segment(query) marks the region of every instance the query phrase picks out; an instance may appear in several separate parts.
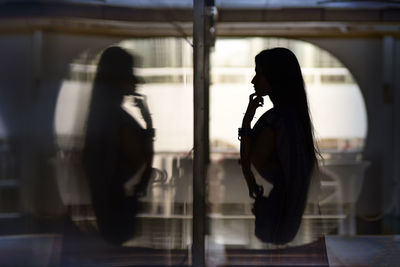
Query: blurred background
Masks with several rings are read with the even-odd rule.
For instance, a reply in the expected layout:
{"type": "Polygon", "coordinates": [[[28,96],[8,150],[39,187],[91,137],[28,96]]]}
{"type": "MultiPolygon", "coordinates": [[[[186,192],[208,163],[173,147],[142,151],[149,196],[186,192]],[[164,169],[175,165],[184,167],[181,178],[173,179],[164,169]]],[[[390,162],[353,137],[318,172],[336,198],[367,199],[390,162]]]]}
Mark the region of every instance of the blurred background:
{"type": "MultiPolygon", "coordinates": [[[[205,188],[205,220],[193,222],[193,175],[194,133],[198,126],[195,122],[193,55],[197,40],[193,35],[194,8],[191,0],[51,0],[10,1],[0,0],[0,201],[0,262],[2,266],[115,266],[154,265],[187,266],[192,264],[192,244],[198,242],[193,236],[193,224],[204,225],[205,260],[208,266],[290,265],[294,263],[304,266],[322,264],[308,255],[311,250],[289,250],[314,244],[323,237],[329,266],[397,266],[400,262],[400,140],[400,39],[400,1],[238,0],[205,1],[204,19],[207,31],[204,43],[209,60],[205,65],[204,71],[207,78],[205,151],[207,160],[203,167],[205,188]],[[302,69],[318,146],[322,156],[316,182],[312,187],[300,232],[293,241],[285,246],[289,251],[281,254],[274,245],[263,243],[254,236],[254,217],[251,212],[252,204],[238,163],[240,143],[237,134],[253,87],[250,82],[255,73],[254,57],[261,50],[278,46],[288,48],[296,54],[302,69]],[[86,120],[93,82],[100,53],[111,45],[121,46],[135,57],[134,72],[140,79],[137,92],[146,95],[156,131],[154,167],[163,173],[152,179],[145,197],[140,199],[141,212],[137,216],[137,234],[121,248],[112,247],[87,234],[87,229],[95,226],[95,217],[91,207],[90,194],[81,165],[86,120]],[[64,226],[70,220],[78,230],[72,233],[64,226]]],[[[131,98],[127,96],[122,107],[140,122],[144,123],[131,98]]],[[[264,107],[257,110],[256,119],[273,106],[266,98],[264,107]]]]}

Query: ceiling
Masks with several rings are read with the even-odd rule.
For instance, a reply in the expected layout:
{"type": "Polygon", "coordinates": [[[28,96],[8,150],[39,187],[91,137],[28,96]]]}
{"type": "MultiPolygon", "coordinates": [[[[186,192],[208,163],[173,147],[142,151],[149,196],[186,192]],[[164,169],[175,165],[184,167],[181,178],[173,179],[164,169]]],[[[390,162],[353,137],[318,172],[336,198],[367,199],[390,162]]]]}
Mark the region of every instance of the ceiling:
{"type": "MultiPolygon", "coordinates": [[[[335,37],[350,37],[363,36],[378,37],[390,35],[400,37],[400,0],[378,1],[319,0],[214,0],[218,10],[216,18],[216,31],[218,36],[279,36],[308,37],[318,36],[335,37]]],[[[132,36],[190,36],[192,32],[193,13],[192,6],[192,0],[0,0],[0,32],[8,32],[25,31],[29,29],[75,32],[81,32],[87,34],[110,34],[132,36]]]]}
{"type": "MultiPolygon", "coordinates": [[[[348,8],[352,9],[361,8],[391,8],[396,7],[400,8],[400,0],[380,0],[376,1],[368,0],[214,0],[215,4],[218,8],[261,8],[265,9],[288,8],[348,8]]],[[[11,2],[35,2],[39,3],[50,2],[62,2],[81,3],[100,4],[120,6],[143,7],[158,7],[156,8],[168,7],[191,8],[193,5],[193,0],[0,0],[0,3],[11,2]]]]}

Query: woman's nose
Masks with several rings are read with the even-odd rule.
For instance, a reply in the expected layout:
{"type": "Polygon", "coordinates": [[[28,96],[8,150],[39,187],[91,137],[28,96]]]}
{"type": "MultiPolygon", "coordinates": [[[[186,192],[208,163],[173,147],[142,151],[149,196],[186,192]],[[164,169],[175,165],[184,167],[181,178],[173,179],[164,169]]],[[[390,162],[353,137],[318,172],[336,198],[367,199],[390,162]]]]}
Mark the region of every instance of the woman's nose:
{"type": "Polygon", "coordinates": [[[251,81],[252,84],[255,84],[255,76],[254,76],[251,81]]]}

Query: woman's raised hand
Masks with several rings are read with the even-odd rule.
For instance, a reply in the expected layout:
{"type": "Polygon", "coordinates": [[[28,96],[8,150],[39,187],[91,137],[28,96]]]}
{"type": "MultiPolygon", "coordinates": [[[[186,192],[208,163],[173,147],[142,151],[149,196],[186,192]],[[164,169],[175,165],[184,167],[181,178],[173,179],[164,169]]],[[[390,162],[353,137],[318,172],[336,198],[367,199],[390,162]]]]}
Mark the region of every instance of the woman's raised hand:
{"type": "Polygon", "coordinates": [[[254,180],[252,183],[248,184],[249,194],[250,197],[254,199],[258,198],[262,196],[264,192],[264,188],[260,185],[256,184],[256,183],[254,180]]]}
{"type": "Polygon", "coordinates": [[[262,97],[257,95],[258,94],[254,93],[249,96],[249,102],[245,115],[244,120],[251,121],[253,118],[255,114],[257,108],[263,106],[264,102],[262,97]]]}
{"type": "Polygon", "coordinates": [[[147,126],[151,128],[152,126],[152,120],[150,112],[147,104],[147,100],[145,96],[140,97],[142,98],[136,98],[134,99],[135,107],[136,105],[139,109],[143,118],[147,125],[147,126]]]}

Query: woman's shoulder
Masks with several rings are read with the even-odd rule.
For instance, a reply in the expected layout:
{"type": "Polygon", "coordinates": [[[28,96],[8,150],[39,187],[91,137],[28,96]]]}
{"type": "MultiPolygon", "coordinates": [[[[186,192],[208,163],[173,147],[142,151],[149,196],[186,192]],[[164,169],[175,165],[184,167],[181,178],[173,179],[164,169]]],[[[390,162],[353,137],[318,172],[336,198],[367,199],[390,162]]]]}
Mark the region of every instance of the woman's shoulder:
{"type": "Polygon", "coordinates": [[[265,128],[269,128],[273,130],[274,130],[274,126],[277,118],[277,116],[276,112],[274,108],[271,108],[262,115],[257,121],[254,126],[252,130],[254,136],[258,136],[265,128]]]}
{"type": "Polygon", "coordinates": [[[134,132],[137,134],[142,134],[146,131],[145,130],[137,121],[134,117],[133,117],[126,111],[122,108],[120,110],[120,126],[123,131],[134,132]]]}
{"type": "Polygon", "coordinates": [[[275,125],[285,123],[285,124],[289,123],[289,124],[298,122],[298,115],[294,109],[289,107],[279,107],[275,108],[275,107],[265,113],[265,119],[266,121],[270,121],[275,125]]]}
{"type": "Polygon", "coordinates": [[[258,123],[263,125],[267,125],[272,126],[280,116],[279,111],[275,108],[273,107],[264,113],[257,122],[258,123]]]}
{"type": "Polygon", "coordinates": [[[288,128],[286,127],[292,128],[296,126],[299,122],[297,118],[297,113],[292,108],[284,107],[273,107],[262,115],[255,125],[254,128],[258,129],[268,127],[272,129],[273,131],[278,132],[283,128],[288,128]]]}

